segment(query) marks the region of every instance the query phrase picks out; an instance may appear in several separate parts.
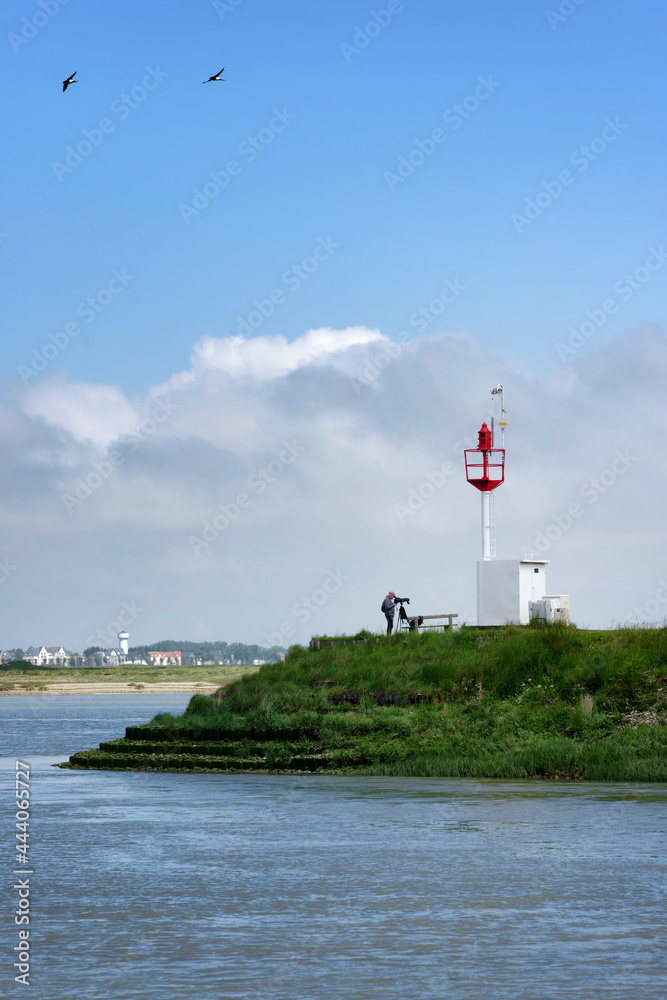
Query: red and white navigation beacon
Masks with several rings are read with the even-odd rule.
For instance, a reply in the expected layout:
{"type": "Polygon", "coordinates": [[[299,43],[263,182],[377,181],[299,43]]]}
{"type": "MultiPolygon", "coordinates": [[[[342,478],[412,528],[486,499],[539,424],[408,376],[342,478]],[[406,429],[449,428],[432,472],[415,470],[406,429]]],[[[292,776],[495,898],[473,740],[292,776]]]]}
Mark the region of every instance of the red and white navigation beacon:
{"type": "Polygon", "coordinates": [[[498,397],[500,402],[500,418],[496,421],[492,413],[490,429],[485,421],[478,434],[478,446],[464,451],[467,481],[480,491],[482,519],[482,558],[477,564],[477,625],[501,625],[508,622],[527,624],[531,617],[543,617],[547,603],[553,616],[549,620],[569,620],[569,599],[564,595],[547,598],[545,573],[548,560],[527,556],[521,560],[496,559],[495,490],[505,481],[505,461],[504,432],[508,425],[505,414],[503,385],[491,389],[492,405],[498,397]],[[494,433],[496,425],[501,430],[501,447],[494,447],[494,433]]]}
{"type": "Polygon", "coordinates": [[[495,558],[495,507],[493,491],[504,482],[505,448],[493,448],[493,435],[485,421],[478,433],[479,440],[477,449],[466,449],[464,453],[467,481],[481,492],[482,524],[482,557],[485,561],[495,558]]]}

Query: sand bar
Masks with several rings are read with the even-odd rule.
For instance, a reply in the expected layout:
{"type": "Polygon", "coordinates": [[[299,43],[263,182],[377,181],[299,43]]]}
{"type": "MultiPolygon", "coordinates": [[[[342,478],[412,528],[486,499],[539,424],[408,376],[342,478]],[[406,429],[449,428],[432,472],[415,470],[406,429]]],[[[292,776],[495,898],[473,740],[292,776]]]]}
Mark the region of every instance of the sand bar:
{"type": "Polygon", "coordinates": [[[95,695],[132,693],[161,694],[172,693],[181,694],[196,693],[209,694],[217,690],[221,684],[196,681],[119,683],[115,682],[32,682],[26,681],[25,683],[17,682],[12,689],[0,690],[0,695],[95,695]]]}

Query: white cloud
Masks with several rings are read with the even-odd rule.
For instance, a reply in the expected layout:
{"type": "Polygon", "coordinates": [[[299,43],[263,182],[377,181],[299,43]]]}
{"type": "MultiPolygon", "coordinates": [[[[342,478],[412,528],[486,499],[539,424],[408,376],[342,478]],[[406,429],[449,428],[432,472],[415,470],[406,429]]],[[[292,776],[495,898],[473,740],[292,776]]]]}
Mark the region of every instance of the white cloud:
{"type": "Polygon", "coordinates": [[[663,571],[664,516],[656,500],[666,488],[664,375],[667,370],[667,343],[661,331],[645,326],[626,339],[578,359],[568,379],[532,376],[510,361],[492,356],[469,337],[443,335],[415,342],[361,390],[351,380],[372,364],[388,341],[374,330],[311,331],[290,344],[280,338],[200,342],[190,371],[168,385],[174,416],[132,448],[127,439],[166,388],[154,386],[132,405],[116,387],[45,382],[33,387],[11,419],[12,433],[0,437],[6,479],[15,484],[0,513],[0,528],[16,571],[3,586],[12,643],[63,642],[73,647],[111,619],[120,601],[136,599],[146,609],[132,634],[136,642],[167,638],[221,638],[263,642],[285,622],[293,622],[298,641],[314,632],[380,627],[376,605],[389,587],[405,590],[422,613],[454,611],[475,620],[475,563],[479,555],[479,496],[464,482],[462,449],[488,416],[491,386],[504,382],[508,412],[507,481],[497,494],[499,557],[517,557],[577,502],[585,513],[549,544],[549,590],[571,594],[575,621],[603,624],[625,619],[655,594],[663,571]],[[400,523],[393,508],[447,459],[457,471],[415,515],[400,523]],[[101,448],[118,441],[121,460],[70,514],[60,498],[94,473],[101,448]],[[329,569],[350,578],[305,622],[292,610],[320,586],[329,569]],[[617,449],[632,454],[632,463],[590,502],[580,491],[611,467],[617,449]],[[195,555],[189,540],[217,518],[219,529],[206,549],[195,555]],[[294,461],[286,461],[285,442],[298,447],[294,461]]]}
{"type": "Polygon", "coordinates": [[[195,384],[206,371],[221,371],[236,380],[248,379],[266,381],[286,376],[300,368],[325,365],[352,347],[370,344],[384,339],[379,331],[360,327],[350,327],[343,330],[328,328],[313,329],[291,341],[281,335],[261,336],[249,339],[239,335],[226,338],[203,337],[193,349],[191,370],[174,375],[159,391],[170,389],[182,389],[195,384]]]}
{"type": "Polygon", "coordinates": [[[26,392],[23,402],[23,409],[28,416],[41,419],[51,426],[65,430],[79,443],[105,447],[119,438],[135,431],[139,423],[139,417],[134,408],[127,400],[120,389],[115,386],[84,383],[70,384],[59,378],[34,385],[26,392]]]}
{"type": "Polygon", "coordinates": [[[378,331],[372,331],[362,327],[352,327],[340,331],[329,328],[314,329],[290,342],[283,336],[262,336],[252,339],[236,336],[224,339],[205,337],[195,347],[193,367],[197,370],[208,369],[219,369],[237,378],[244,377],[265,380],[283,377],[300,368],[311,365],[324,365],[335,355],[355,346],[368,344],[383,339],[378,331]]]}

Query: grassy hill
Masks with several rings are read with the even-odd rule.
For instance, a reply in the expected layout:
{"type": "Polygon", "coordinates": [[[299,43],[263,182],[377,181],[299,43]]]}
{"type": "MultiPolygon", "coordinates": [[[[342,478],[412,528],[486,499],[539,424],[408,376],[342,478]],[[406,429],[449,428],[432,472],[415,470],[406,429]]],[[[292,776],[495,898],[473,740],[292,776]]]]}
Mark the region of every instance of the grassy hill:
{"type": "Polygon", "coordinates": [[[517,778],[538,777],[601,780],[667,781],[667,629],[625,629],[613,631],[579,631],[575,627],[534,625],[416,635],[366,636],[317,650],[293,647],[285,663],[267,665],[210,696],[194,695],[184,716],[159,715],[147,726],[128,730],[125,738],[73,756],[65,766],[151,769],[353,771],[367,774],[517,778]]]}

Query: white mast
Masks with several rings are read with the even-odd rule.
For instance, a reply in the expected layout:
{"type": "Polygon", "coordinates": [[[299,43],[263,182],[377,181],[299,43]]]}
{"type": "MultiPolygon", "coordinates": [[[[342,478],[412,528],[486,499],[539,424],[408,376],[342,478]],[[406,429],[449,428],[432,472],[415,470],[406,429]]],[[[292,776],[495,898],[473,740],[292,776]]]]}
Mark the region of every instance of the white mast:
{"type": "MultiPolygon", "coordinates": [[[[506,411],[504,405],[504,389],[501,383],[497,387],[491,390],[491,395],[500,395],[501,409],[501,415],[497,425],[501,428],[501,446],[504,450],[504,435],[505,429],[508,423],[505,417],[506,411]]],[[[492,410],[493,408],[493,399],[492,401],[492,410]]]]}
{"type": "Polygon", "coordinates": [[[493,494],[490,492],[481,492],[482,539],[482,558],[486,561],[495,558],[495,503],[492,503],[493,494]]]}
{"type": "MultiPolygon", "coordinates": [[[[491,491],[481,493],[482,539],[482,557],[485,562],[496,558],[496,526],[495,493],[491,491]]],[[[498,425],[501,429],[501,446],[504,450],[504,434],[507,423],[505,418],[504,395],[504,385],[500,384],[495,388],[490,390],[492,397],[496,395],[500,396],[501,412],[498,425]]],[[[495,419],[493,413],[493,397],[492,400],[492,417],[491,421],[492,431],[491,443],[494,447],[493,433],[495,425],[495,419]]]]}

